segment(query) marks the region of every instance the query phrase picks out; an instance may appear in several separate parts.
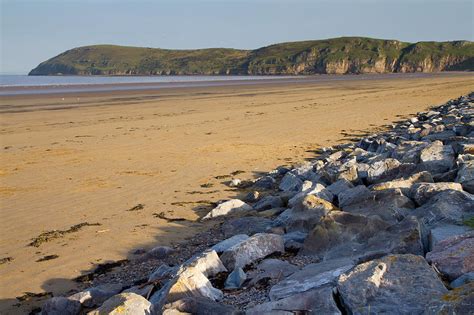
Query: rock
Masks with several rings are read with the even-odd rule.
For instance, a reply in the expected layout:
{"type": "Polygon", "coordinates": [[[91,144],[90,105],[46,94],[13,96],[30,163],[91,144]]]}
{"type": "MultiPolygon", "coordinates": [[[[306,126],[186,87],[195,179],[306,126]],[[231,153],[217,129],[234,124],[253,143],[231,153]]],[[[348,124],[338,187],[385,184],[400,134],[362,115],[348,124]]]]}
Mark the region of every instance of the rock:
{"type": "Polygon", "coordinates": [[[333,205],[327,201],[313,195],[308,195],[302,199],[291,209],[285,211],[274,221],[280,226],[284,226],[287,232],[298,231],[309,231],[319,222],[322,217],[334,209],[335,209],[333,205]]]}
{"type": "Polygon", "coordinates": [[[426,257],[427,261],[434,265],[441,273],[451,281],[461,276],[466,273],[474,272],[474,231],[469,231],[469,232],[443,240],[436,245],[431,252],[427,253],[426,257]]]}
{"type": "Polygon", "coordinates": [[[349,181],[345,179],[341,179],[326,187],[327,190],[335,196],[338,196],[341,192],[345,191],[354,187],[354,185],[349,181]]]}
{"type": "Polygon", "coordinates": [[[420,153],[425,147],[429,145],[429,142],[413,141],[401,141],[397,146],[392,153],[392,158],[398,159],[401,163],[419,163],[419,159],[420,153]]]}
{"type": "Polygon", "coordinates": [[[248,193],[244,199],[245,201],[250,202],[254,202],[258,201],[260,194],[258,191],[252,191],[248,193]]]}
{"type": "Polygon", "coordinates": [[[446,225],[442,225],[433,229],[431,229],[429,237],[429,251],[432,251],[437,245],[440,242],[451,237],[463,234],[472,229],[470,227],[457,225],[448,224],[446,225]]]}
{"type": "Polygon", "coordinates": [[[371,217],[376,217],[393,224],[398,222],[408,215],[415,206],[412,200],[404,195],[400,189],[396,188],[397,189],[388,189],[371,192],[369,198],[360,202],[351,204],[347,206],[341,207],[344,211],[352,213],[361,214],[371,217]]]}
{"type": "Polygon", "coordinates": [[[242,183],[243,182],[239,179],[235,178],[233,179],[229,182],[229,186],[232,187],[237,187],[241,185],[242,183]]]}
{"type": "Polygon", "coordinates": [[[258,211],[268,210],[274,208],[278,208],[284,206],[283,200],[278,196],[268,196],[264,197],[256,203],[252,208],[258,211]]]}
{"type": "Polygon", "coordinates": [[[424,171],[414,174],[407,178],[396,179],[392,181],[389,181],[376,184],[371,187],[372,190],[382,190],[398,188],[406,195],[408,196],[411,188],[413,184],[424,182],[425,183],[433,183],[433,179],[430,173],[424,171]]]}
{"type": "Polygon", "coordinates": [[[226,315],[237,315],[242,313],[236,310],[236,309],[229,305],[221,304],[209,299],[197,297],[187,297],[166,305],[162,315],[174,315],[183,314],[204,315],[213,314],[226,315]]]}
{"type": "Polygon", "coordinates": [[[246,310],[246,315],[258,315],[262,314],[281,315],[304,314],[341,314],[333,298],[332,286],[325,286],[314,290],[311,290],[292,296],[276,301],[267,302],[253,307],[246,310]]]}
{"type": "Polygon", "coordinates": [[[474,193],[474,160],[471,160],[463,162],[459,168],[458,173],[456,178],[456,182],[461,183],[463,187],[467,191],[471,193],[474,193]]]}
{"type": "Polygon", "coordinates": [[[240,243],[245,240],[249,238],[249,236],[245,234],[237,234],[227,239],[222,241],[211,247],[211,249],[217,252],[217,253],[221,253],[233,246],[240,243]]]}
{"type": "Polygon", "coordinates": [[[175,273],[176,269],[176,268],[171,267],[166,264],[161,264],[160,266],[153,271],[150,275],[148,279],[148,282],[152,282],[157,281],[161,279],[165,279],[170,277],[175,273]]]}
{"type": "Polygon", "coordinates": [[[394,179],[399,172],[399,168],[401,163],[396,159],[388,158],[371,164],[367,172],[367,179],[368,183],[372,184],[394,179]]]}
{"type": "Polygon", "coordinates": [[[450,287],[453,288],[457,288],[462,286],[470,282],[473,282],[474,280],[474,272],[469,272],[457,278],[450,283],[450,287]]]}
{"type": "Polygon", "coordinates": [[[423,205],[431,198],[442,191],[453,190],[462,191],[462,187],[459,183],[441,182],[436,183],[418,183],[412,186],[409,193],[410,197],[419,205],[423,205]]]}
{"type": "Polygon", "coordinates": [[[249,272],[249,278],[251,278],[249,285],[258,285],[262,281],[269,279],[274,279],[278,281],[292,274],[298,270],[298,267],[289,263],[289,262],[277,259],[264,259],[261,263],[257,265],[256,270],[249,272]]]}
{"type": "Polygon", "coordinates": [[[219,300],[223,297],[223,293],[219,290],[213,287],[206,276],[196,268],[183,266],[176,272],[176,276],[165,284],[162,288],[151,296],[150,301],[152,303],[155,310],[161,310],[165,304],[171,303],[186,297],[190,297],[207,298],[215,301],[219,300]]]}
{"type": "Polygon", "coordinates": [[[123,293],[121,294],[115,295],[104,302],[102,306],[95,310],[88,313],[90,315],[121,314],[147,315],[152,314],[152,306],[150,302],[143,297],[139,295],[132,293],[123,293]]]}
{"type": "Polygon", "coordinates": [[[283,239],[280,235],[264,233],[258,233],[246,240],[233,246],[224,252],[220,257],[224,265],[229,271],[239,267],[242,268],[252,263],[258,259],[263,258],[271,254],[278,252],[283,253],[284,251],[284,244],[283,239]]]}
{"type": "Polygon", "coordinates": [[[229,275],[226,280],[224,285],[226,290],[227,289],[236,289],[240,288],[247,278],[247,277],[245,273],[241,267],[234,269],[229,275]]]}
{"type": "Polygon", "coordinates": [[[80,313],[81,309],[81,303],[78,301],[63,297],[54,297],[49,299],[44,303],[40,315],[75,315],[80,313]]]}
{"type": "Polygon", "coordinates": [[[343,208],[348,206],[352,204],[358,203],[366,200],[371,197],[371,192],[367,187],[363,185],[359,185],[359,186],[345,190],[339,193],[338,198],[339,203],[339,207],[343,208]]]}
{"type": "Polygon", "coordinates": [[[450,145],[443,145],[441,141],[435,141],[429,145],[421,151],[420,156],[421,166],[426,170],[433,174],[443,173],[449,170],[453,167],[454,163],[454,151],[450,145]]]}
{"type": "Polygon", "coordinates": [[[298,191],[301,187],[303,183],[303,181],[294,174],[290,172],[284,176],[279,186],[279,189],[283,191],[298,191]]]}
{"type": "Polygon", "coordinates": [[[273,286],[269,293],[270,300],[278,300],[304,292],[321,287],[328,284],[335,284],[339,276],[340,275],[354,267],[354,262],[349,259],[342,259],[338,260],[331,260],[319,263],[311,264],[307,265],[300,271],[294,273],[282,281],[273,286]]]}
{"type": "Polygon", "coordinates": [[[252,207],[244,202],[238,199],[233,199],[222,203],[208,213],[203,219],[208,219],[229,214],[248,211],[252,210],[252,207]]]}
{"type": "Polygon", "coordinates": [[[290,250],[299,250],[302,246],[308,234],[308,233],[303,232],[299,231],[295,231],[293,232],[287,233],[283,235],[285,249],[290,250]]]}
{"type": "Polygon", "coordinates": [[[338,281],[337,290],[345,309],[351,314],[422,314],[427,304],[438,296],[448,292],[436,274],[421,256],[407,254],[409,255],[390,255],[358,265],[351,271],[341,275],[338,281]]]}
{"type": "Polygon", "coordinates": [[[348,213],[340,211],[333,211],[326,215],[321,221],[309,234],[305,241],[300,253],[306,255],[316,255],[323,260],[329,260],[344,257],[351,258],[355,260],[366,260],[371,257],[375,257],[391,253],[410,253],[423,255],[423,249],[420,237],[420,227],[415,217],[407,217],[402,221],[392,225],[386,222],[376,218],[371,218],[361,215],[348,213]]]}
{"type": "Polygon", "coordinates": [[[150,284],[151,285],[144,285],[146,286],[140,285],[136,285],[129,288],[121,292],[122,293],[133,293],[142,296],[146,298],[150,292],[154,289],[154,285],[150,284]]]}
{"type": "Polygon", "coordinates": [[[253,186],[256,188],[265,189],[272,189],[274,186],[276,182],[276,181],[273,177],[269,176],[264,176],[259,178],[255,181],[253,186]]]}
{"type": "Polygon", "coordinates": [[[436,227],[448,224],[458,225],[462,225],[464,220],[469,219],[474,213],[474,197],[468,193],[453,190],[443,191],[433,197],[427,202],[427,203],[411,212],[417,217],[422,225],[422,238],[425,248],[429,248],[429,231],[436,227]]]}
{"type": "Polygon", "coordinates": [[[309,189],[306,190],[297,194],[288,201],[288,206],[291,207],[295,206],[295,205],[307,196],[312,195],[318,197],[327,201],[328,202],[332,202],[333,198],[334,198],[333,194],[326,189],[322,184],[317,183],[309,189]]]}
{"type": "Polygon", "coordinates": [[[237,234],[243,234],[252,235],[256,233],[261,233],[266,231],[272,224],[272,220],[266,218],[260,217],[244,217],[242,218],[232,219],[226,222],[222,225],[221,229],[225,237],[230,237],[237,234]]]}
{"type": "Polygon", "coordinates": [[[472,314],[473,307],[474,303],[474,282],[469,283],[450,291],[439,297],[433,301],[426,307],[425,312],[427,314],[472,314]]]}
{"type": "Polygon", "coordinates": [[[158,259],[163,259],[167,257],[172,253],[174,252],[174,249],[170,248],[172,247],[164,246],[158,246],[156,247],[155,247],[149,251],[148,251],[147,255],[149,258],[158,259]]]}
{"type": "Polygon", "coordinates": [[[123,286],[120,284],[105,284],[89,288],[83,291],[70,296],[69,299],[74,300],[79,302],[86,307],[92,307],[100,305],[105,301],[111,297],[117,294],[122,290],[123,286]]]}
{"type": "Polygon", "coordinates": [[[215,250],[209,249],[195,255],[186,261],[182,266],[186,269],[196,269],[207,277],[216,275],[221,272],[225,272],[227,271],[215,250]]]}

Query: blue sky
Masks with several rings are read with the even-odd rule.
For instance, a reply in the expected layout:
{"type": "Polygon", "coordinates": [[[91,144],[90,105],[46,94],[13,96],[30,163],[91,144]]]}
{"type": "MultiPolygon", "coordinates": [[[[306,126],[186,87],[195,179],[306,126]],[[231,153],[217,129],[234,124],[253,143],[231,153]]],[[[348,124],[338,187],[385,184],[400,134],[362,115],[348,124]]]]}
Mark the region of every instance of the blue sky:
{"type": "Polygon", "coordinates": [[[474,40],[473,0],[399,0],[322,0],[252,0],[165,0],[161,1],[134,0],[1,0],[1,53],[0,73],[26,73],[39,63],[70,48],[94,44],[112,44],[181,49],[187,48],[226,47],[251,49],[279,42],[327,38],[343,36],[365,36],[378,38],[397,39],[410,42],[432,40],[442,41],[463,39],[474,40]]]}

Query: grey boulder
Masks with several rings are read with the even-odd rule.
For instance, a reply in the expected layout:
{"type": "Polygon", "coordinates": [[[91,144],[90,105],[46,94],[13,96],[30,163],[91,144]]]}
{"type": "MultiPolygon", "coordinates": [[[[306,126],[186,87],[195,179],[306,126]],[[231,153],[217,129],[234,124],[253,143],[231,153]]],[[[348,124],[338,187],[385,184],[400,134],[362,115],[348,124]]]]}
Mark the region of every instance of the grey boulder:
{"type": "Polygon", "coordinates": [[[121,293],[110,298],[106,301],[97,309],[88,313],[90,315],[102,315],[109,314],[113,315],[124,314],[148,315],[152,314],[152,306],[150,302],[142,296],[132,293],[121,293]]]}
{"type": "Polygon", "coordinates": [[[53,297],[45,302],[42,307],[40,315],[76,315],[80,313],[81,309],[81,304],[79,301],[70,299],[65,297],[53,297]]]}
{"type": "Polygon", "coordinates": [[[212,210],[205,216],[203,218],[204,220],[235,213],[239,213],[248,211],[252,210],[252,207],[244,202],[238,199],[233,199],[227,201],[220,204],[212,210]]]}

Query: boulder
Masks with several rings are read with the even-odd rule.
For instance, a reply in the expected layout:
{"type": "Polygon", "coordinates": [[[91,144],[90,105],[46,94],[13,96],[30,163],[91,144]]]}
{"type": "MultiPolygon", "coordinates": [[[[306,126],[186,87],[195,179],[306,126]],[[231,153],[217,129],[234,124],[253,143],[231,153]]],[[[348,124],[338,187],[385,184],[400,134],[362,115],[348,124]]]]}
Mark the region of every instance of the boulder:
{"type": "Polygon", "coordinates": [[[401,221],[392,225],[382,220],[361,215],[338,211],[332,211],[325,217],[321,221],[309,234],[305,241],[300,253],[306,255],[315,255],[324,260],[336,259],[342,257],[351,258],[355,260],[365,260],[390,253],[410,253],[423,255],[423,249],[420,237],[420,227],[415,217],[407,217],[401,221]]]}
{"type": "Polygon", "coordinates": [[[229,214],[248,211],[252,210],[252,207],[244,202],[238,199],[234,199],[227,201],[220,204],[215,208],[209,212],[206,216],[203,217],[203,219],[207,219],[214,218],[219,216],[223,216],[229,214]]]}
{"type": "Polygon", "coordinates": [[[459,235],[463,234],[471,230],[471,228],[464,226],[449,224],[445,224],[430,230],[429,241],[429,246],[428,250],[431,251],[436,247],[438,243],[446,239],[459,235]]]}
{"type": "Polygon", "coordinates": [[[296,175],[290,172],[286,173],[281,182],[279,186],[279,189],[283,191],[293,191],[297,192],[301,187],[303,183],[303,181],[296,175]]]}
{"type": "Polygon", "coordinates": [[[272,220],[266,218],[260,217],[245,217],[241,218],[232,219],[227,221],[222,225],[221,229],[225,237],[230,237],[237,234],[243,234],[252,235],[256,233],[261,233],[266,231],[272,224],[272,220]]]}
{"type": "Polygon", "coordinates": [[[195,255],[182,264],[185,269],[193,269],[197,270],[206,276],[206,277],[213,276],[221,272],[225,272],[228,270],[224,266],[216,252],[215,250],[209,249],[195,255]]]}
{"type": "Polygon", "coordinates": [[[283,200],[278,196],[265,196],[256,203],[252,208],[258,211],[268,210],[274,208],[278,208],[284,206],[283,200]]]}
{"type": "Polygon", "coordinates": [[[306,232],[312,229],[316,223],[318,223],[323,216],[336,208],[333,205],[327,201],[314,195],[308,195],[302,199],[300,199],[292,209],[287,210],[280,214],[275,221],[278,226],[283,226],[287,232],[300,231],[306,232]]]}
{"type": "Polygon", "coordinates": [[[450,281],[454,280],[466,273],[474,272],[474,231],[469,231],[469,232],[443,240],[436,245],[431,252],[427,253],[426,257],[427,261],[433,265],[450,281]]]}
{"type": "Polygon", "coordinates": [[[457,278],[450,283],[450,287],[453,288],[457,288],[462,286],[468,283],[473,282],[474,282],[474,272],[469,272],[457,278]]]}
{"type": "Polygon", "coordinates": [[[352,213],[362,214],[371,217],[376,217],[391,223],[396,223],[408,215],[415,206],[412,200],[404,195],[398,187],[394,189],[388,189],[371,192],[369,197],[365,200],[342,207],[341,208],[345,211],[352,213]]]}
{"type": "Polygon", "coordinates": [[[286,261],[275,259],[269,258],[264,260],[258,264],[255,270],[249,272],[249,276],[250,280],[249,285],[258,285],[262,281],[269,279],[273,279],[279,281],[295,272],[299,269],[297,266],[293,265],[286,261]]]}
{"type": "Polygon", "coordinates": [[[290,232],[283,235],[285,249],[290,250],[299,250],[302,246],[308,234],[309,233],[298,231],[293,231],[295,232],[290,232]]]}
{"type": "Polygon", "coordinates": [[[237,234],[212,246],[211,249],[218,253],[221,253],[233,246],[240,243],[245,240],[249,238],[249,236],[245,234],[237,234]]]}
{"type": "Polygon", "coordinates": [[[450,145],[445,145],[440,141],[434,141],[420,152],[420,159],[421,165],[423,169],[428,171],[433,174],[443,173],[449,170],[453,167],[454,163],[454,151],[450,145]]]}
{"type": "Polygon", "coordinates": [[[183,314],[204,315],[213,314],[226,315],[234,315],[243,314],[233,307],[228,305],[218,303],[212,300],[204,298],[198,297],[187,297],[166,305],[164,307],[163,315],[174,315],[183,314]]]}
{"type": "Polygon", "coordinates": [[[471,160],[463,162],[459,168],[458,173],[456,178],[456,182],[461,183],[463,187],[467,191],[471,193],[474,193],[474,160],[471,160]]]}
{"type": "Polygon", "coordinates": [[[254,182],[253,186],[258,189],[272,189],[276,183],[276,181],[273,177],[269,176],[264,176],[259,178],[254,182]]]}
{"type": "Polygon", "coordinates": [[[344,308],[351,314],[421,314],[433,299],[448,292],[441,280],[421,256],[409,254],[405,255],[390,255],[358,265],[352,270],[340,276],[337,285],[337,290],[344,308]]]}
{"type": "Polygon", "coordinates": [[[338,197],[339,205],[340,208],[343,208],[352,204],[358,203],[366,200],[371,197],[371,192],[367,187],[363,185],[359,185],[359,186],[345,190],[339,193],[338,197]]]}
{"type": "Polygon", "coordinates": [[[349,259],[336,259],[308,265],[301,270],[292,274],[292,275],[286,278],[272,287],[269,293],[270,300],[279,300],[287,297],[294,296],[298,294],[330,284],[334,285],[340,275],[354,267],[354,262],[349,259]]]}
{"type": "Polygon", "coordinates": [[[295,206],[298,203],[308,195],[312,195],[325,200],[331,203],[334,197],[332,193],[327,190],[323,185],[319,183],[318,183],[313,185],[308,189],[302,192],[298,193],[288,201],[288,206],[291,207],[295,206]]]}
{"type": "Polygon", "coordinates": [[[80,313],[81,309],[81,304],[79,301],[70,299],[65,297],[54,297],[49,299],[43,304],[42,309],[40,315],[76,315],[80,313]]]}
{"type": "Polygon", "coordinates": [[[463,190],[461,184],[457,183],[445,182],[438,182],[436,183],[418,183],[412,186],[409,192],[409,196],[419,205],[423,205],[431,198],[439,193],[443,191],[450,190],[454,190],[461,191],[463,190]]]}
{"type": "Polygon", "coordinates": [[[389,180],[394,179],[399,172],[399,168],[401,164],[397,159],[388,158],[383,160],[372,163],[369,168],[367,172],[367,182],[371,184],[377,183],[389,180]]]}
{"type": "Polygon", "coordinates": [[[414,174],[407,178],[402,178],[376,184],[371,187],[371,189],[376,191],[381,190],[392,189],[397,188],[401,190],[405,195],[409,195],[409,192],[413,184],[422,182],[429,183],[433,183],[433,178],[429,172],[424,171],[414,174]]]}
{"type": "Polygon", "coordinates": [[[331,286],[326,286],[301,293],[282,299],[261,304],[246,310],[246,315],[258,315],[262,314],[279,315],[308,314],[341,314],[334,300],[331,286]]]}
{"type": "Polygon", "coordinates": [[[326,187],[327,190],[335,196],[338,196],[341,192],[345,191],[354,187],[354,185],[349,181],[345,179],[341,179],[326,187]]]}
{"type": "Polygon", "coordinates": [[[474,283],[470,282],[460,287],[454,289],[442,295],[430,302],[430,304],[426,307],[425,312],[427,314],[472,314],[474,302],[474,283]]]}
{"type": "Polygon", "coordinates": [[[246,274],[243,270],[241,267],[234,269],[228,276],[226,280],[224,285],[226,290],[227,289],[236,289],[240,288],[247,278],[246,274]]]}
{"type": "Polygon", "coordinates": [[[98,286],[89,288],[83,291],[70,296],[69,299],[78,301],[79,302],[86,307],[92,307],[100,305],[105,301],[111,297],[121,292],[123,286],[120,284],[104,284],[98,286]]]}
{"type": "Polygon", "coordinates": [[[110,298],[102,304],[102,306],[95,310],[88,313],[90,315],[102,315],[109,314],[113,315],[124,314],[148,315],[152,314],[152,306],[150,302],[143,297],[139,295],[132,293],[121,293],[110,298]]]}
{"type": "Polygon", "coordinates": [[[269,255],[277,252],[282,253],[284,252],[284,244],[283,239],[280,235],[265,233],[259,233],[252,236],[248,239],[240,243],[235,245],[223,252],[220,258],[228,270],[232,270],[239,267],[243,268],[259,259],[263,258],[269,255]]]}

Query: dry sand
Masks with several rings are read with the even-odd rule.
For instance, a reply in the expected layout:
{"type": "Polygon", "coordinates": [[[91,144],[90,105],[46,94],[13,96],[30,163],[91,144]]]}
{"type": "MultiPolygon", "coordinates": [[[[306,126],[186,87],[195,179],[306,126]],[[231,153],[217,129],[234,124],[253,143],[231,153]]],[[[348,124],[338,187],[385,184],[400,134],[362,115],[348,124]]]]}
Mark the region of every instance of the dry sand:
{"type": "Polygon", "coordinates": [[[245,171],[235,177],[242,179],[251,179],[280,165],[291,165],[312,157],[314,149],[343,141],[352,135],[376,128],[472,91],[474,83],[473,75],[458,74],[415,78],[392,78],[311,83],[294,83],[198,88],[189,88],[97,94],[1,97],[0,119],[1,145],[0,193],[1,197],[0,258],[13,258],[0,265],[0,312],[9,309],[24,292],[44,292],[63,293],[76,286],[70,279],[93,268],[96,264],[130,257],[135,248],[170,244],[191,236],[207,226],[194,221],[207,212],[210,206],[207,202],[236,196],[236,192],[223,184],[229,178],[218,178],[236,171],[245,171]],[[73,226],[85,222],[101,225],[85,226],[69,233],[55,233],[56,238],[35,247],[28,244],[42,233],[54,230],[66,231],[73,226]],[[153,215],[161,212],[170,217],[186,218],[191,221],[170,223],[153,215]],[[47,255],[58,255],[55,259],[36,262],[47,255]],[[140,204],[144,205],[142,209],[126,211],[140,204]]]}

